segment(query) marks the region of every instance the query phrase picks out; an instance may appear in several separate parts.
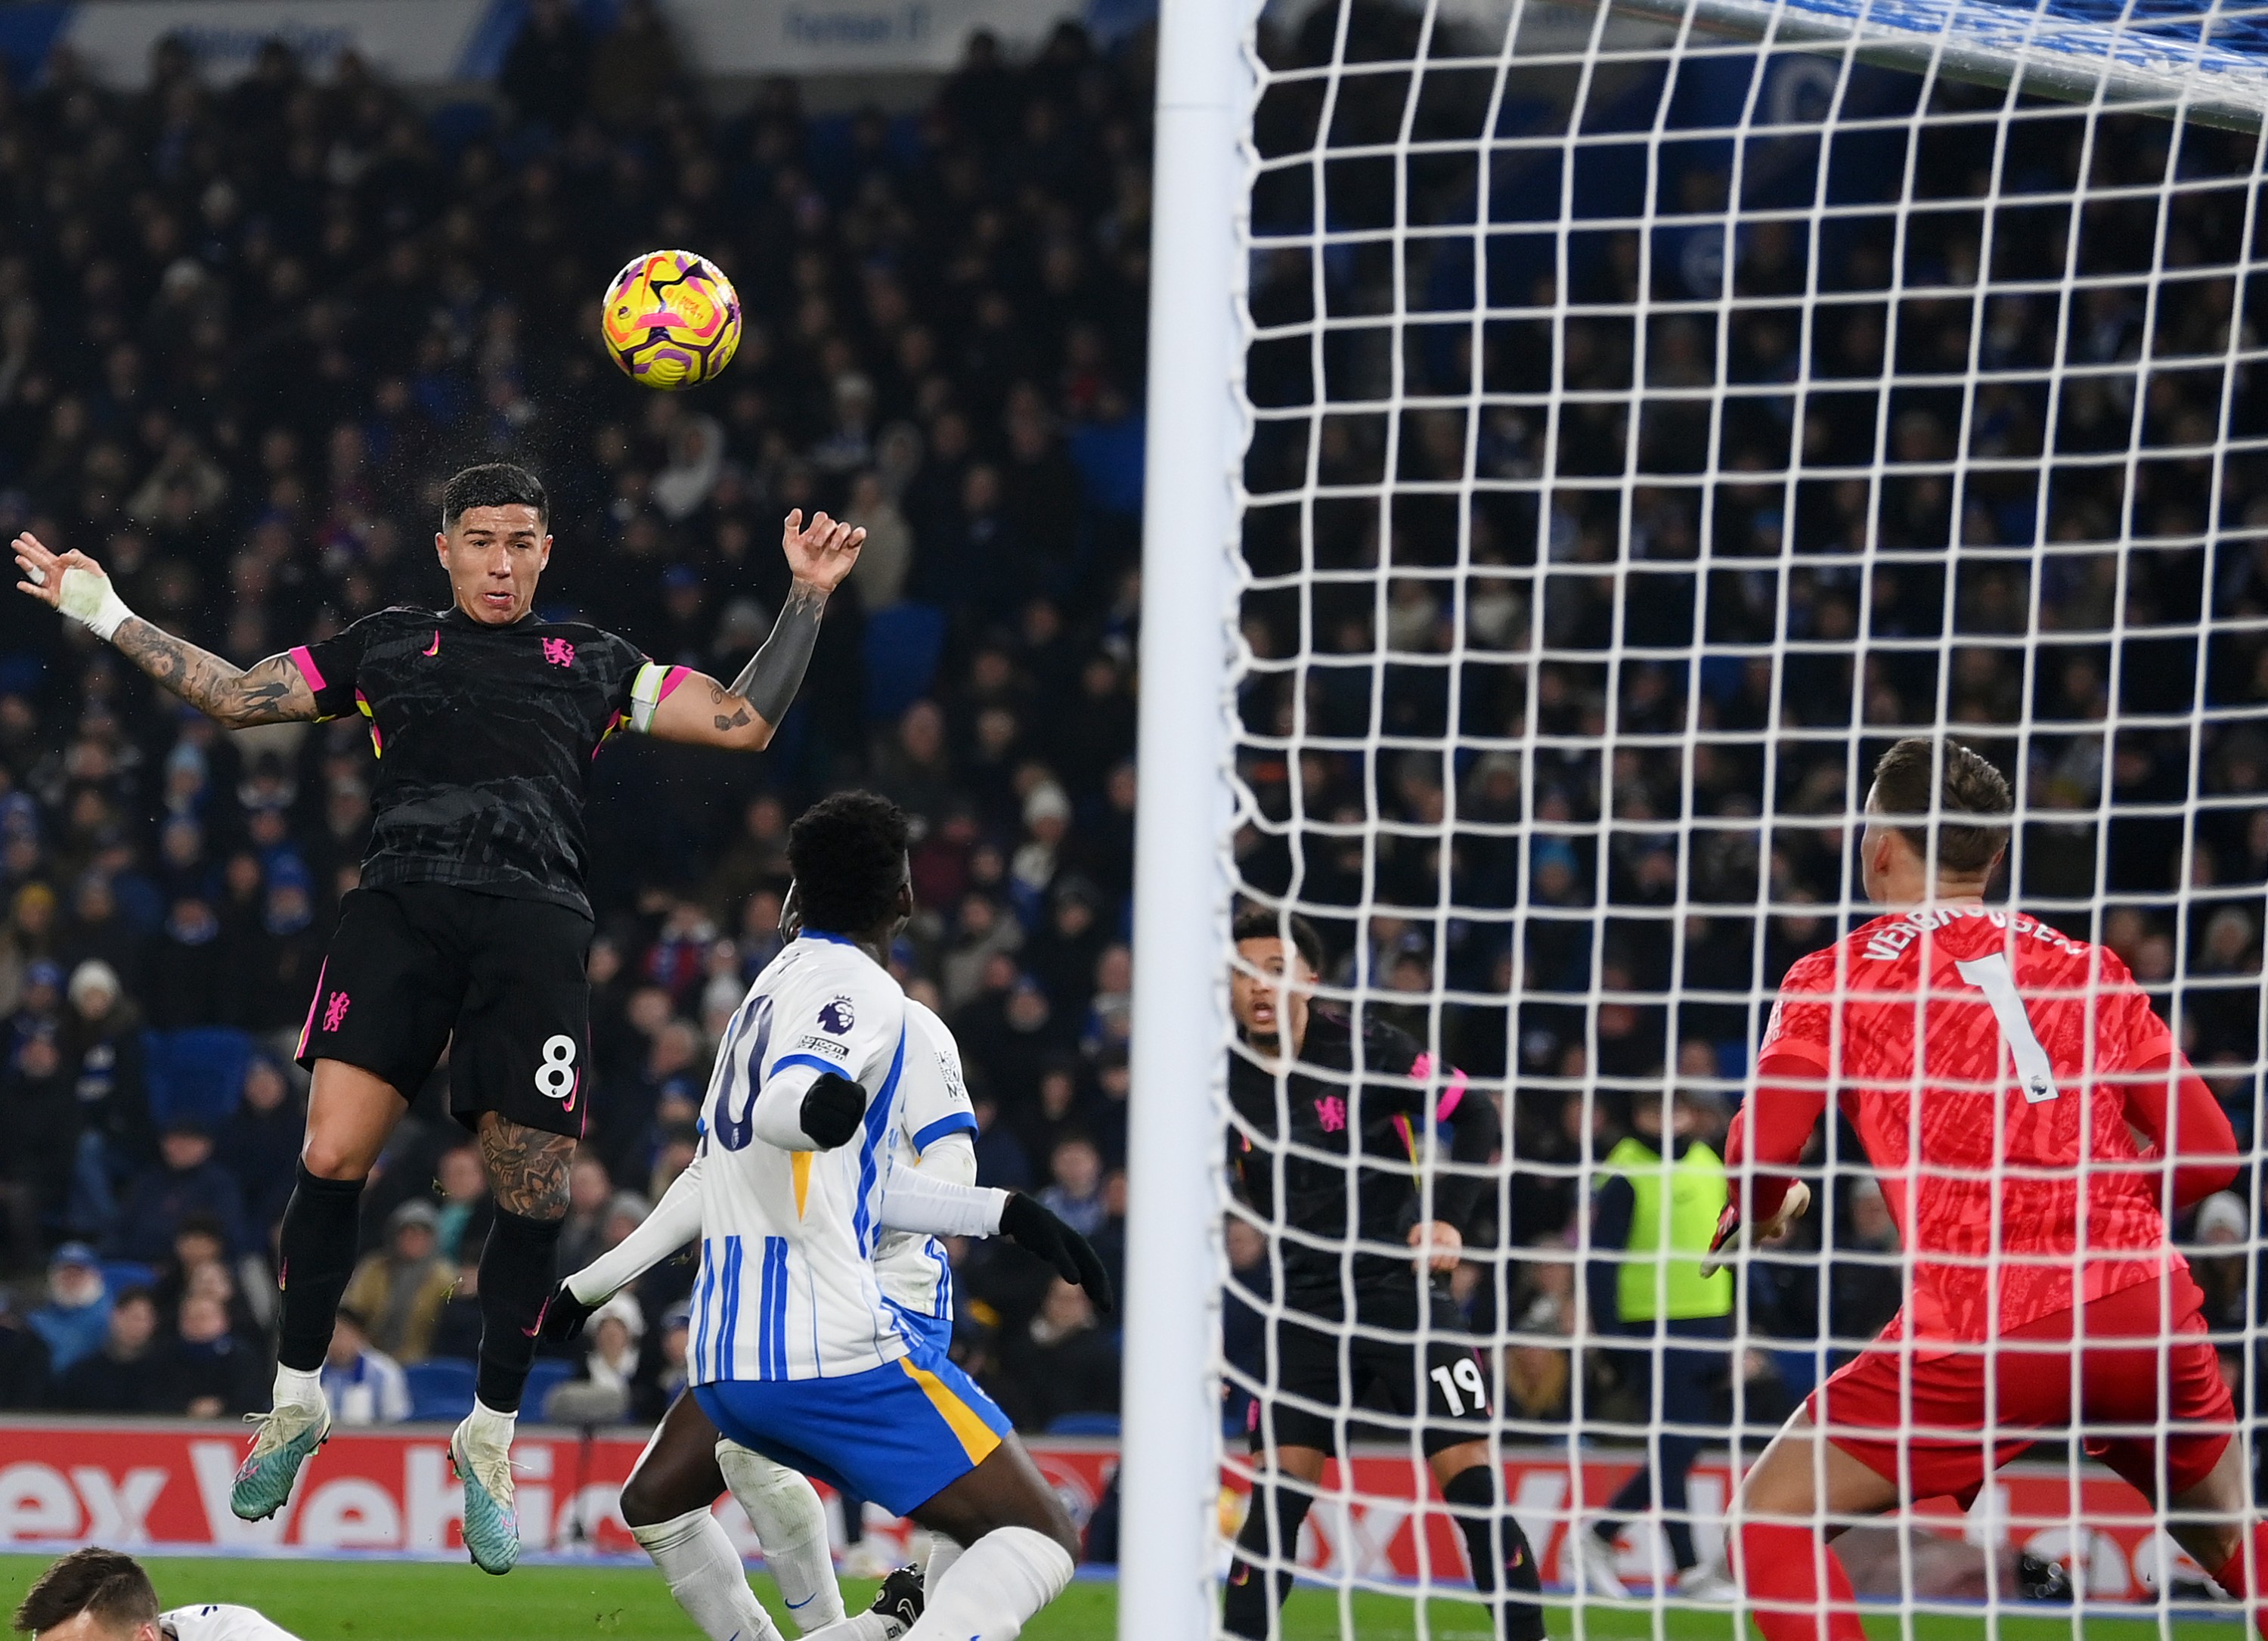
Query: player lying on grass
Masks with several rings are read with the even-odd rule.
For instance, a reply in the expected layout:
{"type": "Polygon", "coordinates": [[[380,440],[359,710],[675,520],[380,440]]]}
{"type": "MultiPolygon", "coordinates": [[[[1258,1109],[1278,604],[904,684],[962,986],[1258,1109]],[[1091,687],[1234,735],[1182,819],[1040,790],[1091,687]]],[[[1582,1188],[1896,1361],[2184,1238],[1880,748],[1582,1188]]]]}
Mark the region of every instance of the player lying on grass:
{"type": "Polygon", "coordinates": [[[160,1612],[150,1576],[131,1556],[97,1547],[86,1547],[61,1556],[41,1573],[14,1612],[13,1630],[42,1641],[297,1641],[289,1633],[247,1607],[217,1605],[194,1606],[160,1612]]]}
{"type": "Polygon", "coordinates": [[[509,1449],[567,1203],[568,1167],[590,1115],[585,1075],[589,1011],[585,783],[600,743],[623,724],[665,739],[747,750],[763,748],[799,688],[828,596],[855,565],[864,530],[792,513],[782,533],[792,587],[773,633],[732,687],[649,659],[627,639],[583,623],[544,621],[531,608],[552,547],[546,492],[533,474],[504,463],[461,470],[446,484],[436,551],[453,597],[446,610],[394,608],[243,670],[132,615],[95,563],[76,551],[56,556],[28,534],[13,542],[25,591],[81,623],[184,699],[232,728],[362,713],[379,754],[372,831],[357,888],[345,896],[298,1050],[313,1077],[301,1162],[279,1235],[281,1310],[273,1401],[234,1480],[232,1510],[249,1520],[274,1514],[331,1424],[319,1381],[336,1312],[355,1262],[363,1185],[412,1098],[447,1050],[453,1113],[478,1136],[497,1210],[478,1273],[483,1321],[475,1406],[451,1439],[468,1554],[487,1572],[507,1572],[520,1551],[509,1449]]]}
{"type": "MultiPolygon", "coordinates": [[[[623,1519],[670,1583],[674,1596],[712,1641],[751,1634],[751,1600],[736,1554],[709,1509],[727,1485],[747,1515],[794,1623],[805,1634],[843,1620],[822,1504],[806,1476],[718,1433],[693,1395],[681,1393],[668,1410],[622,1491],[623,1519]]],[[[961,1186],[975,1184],[974,1117],[955,1042],[942,1019],[919,1002],[907,998],[907,1056],[890,1142],[892,1177],[904,1168],[961,1186]]],[[[571,1340],[597,1306],[700,1234],[704,1157],[698,1155],[626,1240],[564,1280],[545,1313],[544,1336],[571,1340]]],[[[873,1265],[882,1296],[905,1334],[944,1352],[951,1343],[952,1283],[943,1247],[933,1237],[887,1231],[878,1241],[873,1265]]],[[[884,1622],[912,1622],[895,1573],[869,1614],[853,1620],[844,1637],[883,1633],[884,1622]]],[[[914,1586],[933,1590],[959,1552],[953,1541],[934,1534],[928,1563],[914,1586]]],[[[791,887],[780,932],[791,942],[801,935],[797,895],[791,887]]],[[[891,1217],[887,1186],[881,1220],[891,1217]]]]}
{"type": "Polygon", "coordinates": [[[906,817],[884,799],[852,792],[826,799],[796,821],[788,839],[801,932],[756,979],[725,1034],[704,1108],[701,1164],[701,1260],[695,1288],[689,1379],[697,1405],[721,1434],[787,1467],[872,1499],[966,1549],[939,1578],[906,1641],[1006,1641],[1069,1583],[1079,1542],[1067,1514],[998,1408],[931,1339],[910,1328],[884,1296],[872,1260],[886,1228],[940,1235],[1009,1236],[1044,1254],[1109,1310],[1108,1283],[1091,1247],[1029,1198],[955,1185],[894,1164],[892,1135],[912,1054],[905,997],[884,964],[889,945],[912,913],[906,817]]]}
{"type": "MultiPolygon", "coordinates": [[[[1754,1091],[1732,1128],[1727,1161],[1748,1193],[1744,1217],[1768,1233],[1790,1217],[1788,1175],[1831,1096],[1859,1133],[1899,1228],[1911,1272],[1904,1306],[1874,1344],[1834,1374],[1789,1420],[1745,1480],[1736,1505],[1738,1573],[1766,1641],[1862,1641],[1850,1582],[1828,1543],[1853,1520],[1941,1494],[1972,1503],[1992,1472],[2037,1441],[2069,1433],[2173,1518],[2167,1529],[2233,1597],[2258,1588],[2268,1534],[2247,1525],[2249,1490],[2233,1411],[2185,1261],[2169,1244],[2165,1216],[2227,1186],[2238,1165],[2231,1127],[2117,956],[2021,913],[1988,909],[1984,898],[2003,855],[2013,801],[2006,780],[1980,755],[1955,743],[1913,737],[1893,745],[1876,767],[1860,848],[1866,892],[1888,912],[1789,970],[1761,1047],[1754,1091]]],[[[1738,1191],[1717,1238],[1720,1248],[1738,1232],[1738,1191]]]]}
{"type": "Polygon", "coordinates": [[[1231,1003],[1241,1041],[1230,1061],[1231,1161],[1238,1188],[1261,1224],[1293,1231],[1275,1238],[1284,1301],[1267,1334],[1268,1379],[1280,1392],[1256,1405],[1249,1450],[1262,1466],[1226,1588],[1223,1628],[1232,1637],[1264,1637],[1292,1584],[1290,1565],[1328,1455],[1340,1450],[1345,1421],[1374,1388],[1398,1418],[1416,1420],[1430,1467],[1465,1538],[1475,1587],[1490,1600],[1500,1641],[1541,1641],[1540,1570],[1522,1529],[1503,1498],[1501,1467],[1490,1455],[1490,1378],[1463,1332],[1446,1289],[1501,1132],[1493,1099],[1468,1094],[1462,1073],[1440,1074],[1413,1039],[1392,1026],[1309,1006],[1323,961],[1320,936],[1303,919],[1255,907],[1235,919],[1231,1003]],[[1459,1170],[1429,1169],[1433,1135],[1442,1124],[1452,1129],[1447,1153],[1459,1170]],[[1344,1339],[1350,1319],[1365,1331],[1344,1339]]]}

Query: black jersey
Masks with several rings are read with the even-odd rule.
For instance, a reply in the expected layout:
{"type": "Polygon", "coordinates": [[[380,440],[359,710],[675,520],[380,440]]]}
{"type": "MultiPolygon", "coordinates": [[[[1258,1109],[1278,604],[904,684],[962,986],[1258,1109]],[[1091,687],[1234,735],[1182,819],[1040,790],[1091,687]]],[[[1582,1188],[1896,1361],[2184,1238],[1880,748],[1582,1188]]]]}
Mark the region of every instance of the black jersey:
{"type": "MultiPolygon", "coordinates": [[[[1247,1201],[1287,1232],[1277,1238],[1287,1304],[1309,1312],[1340,1313],[1349,1278],[1359,1305],[1415,1305],[1422,1277],[1405,1246],[1421,1208],[1421,1149],[1429,1128],[1449,1124],[1454,1141],[1449,1154],[1459,1160],[1487,1160],[1500,1133],[1493,1105],[1485,1096],[1469,1097],[1462,1073],[1437,1074],[1433,1060],[1409,1034],[1382,1023],[1366,1022],[1359,1031],[1341,1014],[1317,1007],[1310,1009],[1303,1043],[1288,1076],[1282,1078],[1241,1049],[1231,1055],[1228,1091],[1237,1120],[1231,1136],[1231,1159],[1247,1201]],[[1351,1251],[1347,1241],[1348,1167],[1355,1167],[1356,1242],[1373,1251],[1351,1251]]],[[[1481,1183],[1476,1177],[1441,1172],[1434,1177],[1433,1217],[1463,1229],[1481,1183]]]]}
{"type": "Polygon", "coordinates": [[[365,888],[429,882],[563,905],[590,914],[585,887],[589,852],[583,815],[586,777],[600,742],[631,716],[641,673],[652,663],[630,641],[587,625],[525,619],[507,626],[482,625],[454,608],[444,612],[396,607],[364,617],[333,639],[290,652],[314,693],[320,719],[359,712],[367,719],[379,767],[372,796],[374,824],[362,872],[365,888]]]}

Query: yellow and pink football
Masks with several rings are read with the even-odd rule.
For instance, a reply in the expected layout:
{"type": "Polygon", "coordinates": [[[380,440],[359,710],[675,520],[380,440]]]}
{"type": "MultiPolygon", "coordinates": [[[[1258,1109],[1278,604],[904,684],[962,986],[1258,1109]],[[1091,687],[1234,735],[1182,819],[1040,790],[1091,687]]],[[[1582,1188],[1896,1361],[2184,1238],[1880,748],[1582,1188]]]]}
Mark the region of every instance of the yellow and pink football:
{"type": "Polygon", "coordinates": [[[681,250],[660,250],[637,255],[615,276],[607,292],[600,327],[607,350],[622,371],[643,385],[664,390],[683,389],[717,376],[733,359],[741,334],[742,309],[735,290],[723,271],[703,256],[681,250]]]}

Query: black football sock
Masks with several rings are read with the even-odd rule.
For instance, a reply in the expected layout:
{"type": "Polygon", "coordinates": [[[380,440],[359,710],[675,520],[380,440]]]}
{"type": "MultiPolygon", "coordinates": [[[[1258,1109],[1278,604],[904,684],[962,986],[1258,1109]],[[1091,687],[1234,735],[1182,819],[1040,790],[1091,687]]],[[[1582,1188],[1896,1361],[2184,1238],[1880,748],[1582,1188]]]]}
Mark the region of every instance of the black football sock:
{"type": "Polygon", "coordinates": [[[1500,1641],[1542,1641],[1545,1634],[1539,1566],[1521,1526],[1505,1504],[1491,1466],[1476,1464],[1453,1476],[1441,1489],[1465,1538],[1475,1589],[1484,1596],[1501,1596],[1494,1603],[1500,1641]]]}
{"type": "Polygon", "coordinates": [[[555,1284],[556,1253],[564,1219],[537,1220],[498,1209],[479,1261],[479,1296],[483,1320],[475,1391],[480,1403],[499,1413],[517,1413],[534,1352],[538,1324],[555,1284]]]}
{"type": "Polygon", "coordinates": [[[302,1163],[281,1223],[278,1277],[281,1297],[277,1359],[281,1366],[302,1372],[320,1370],[334,1331],[336,1313],[356,1262],[363,1180],[332,1180],[311,1175],[302,1163]]]}
{"type": "Polygon", "coordinates": [[[1290,1593],[1294,1579],[1288,1564],[1296,1558],[1300,1527],[1314,1501],[1312,1493],[1300,1483],[1268,1477],[1256,1478],[1246,1521],[1238,1536],[1237,1553],[1231,1567],[1225,1593],[1223,1626],[1227,1635],[1257,1641],[1269,1636],[1270,1617],[1290,1593]],[[1270,1571],[1262,1564],[1266,1559],[1285,1563],[1270,1571]]]}

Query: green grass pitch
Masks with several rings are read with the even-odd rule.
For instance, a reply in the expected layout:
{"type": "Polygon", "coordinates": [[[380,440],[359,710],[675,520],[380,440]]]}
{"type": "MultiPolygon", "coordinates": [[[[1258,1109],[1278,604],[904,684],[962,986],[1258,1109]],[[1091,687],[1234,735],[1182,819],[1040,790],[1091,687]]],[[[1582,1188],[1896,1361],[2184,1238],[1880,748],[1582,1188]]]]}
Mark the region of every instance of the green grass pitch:
{"type": "MultiPolygon", "coordinates": [[[[617,1641],[698,1641],[698,1633],[674,1607],[658,1575],[639,1567],[527,1565],[503,1578],[487,1578],[467,1565],[403,1562],[334,1562],[158,1557],[149,1563],[163,1604],[177,1606],[208,1600],[251,1605],[306,1641],[559,1641],[586,1636],[617,1641]]],[[[1584,1614],[1580,1635],[1605,1641],[1737,1641],[1729,1615],[1664,1614],[1659,1630],[1651,1612],[1593,1608],[1584,1614]]],[[[1023,1632],[1032,1641],[1116,1641],[1116,1588],[1106,1581],[1080,1581],[1023,1632]]],[[[2075,1636],[2070,1615],[2025,1614],[1989,1625],[1983,1616],[1915,1615],[1912,1641],[2053,1641],[2075,1636]]],[[[1366,1593],[1353,1603],[1354,1633],[1364,1641],[1414,1641],[1419,1633],[1411,1600],[1366,1593]]],[[[1341,1641],[1340,1606],[1332,1593],[1311,1589],[1296,1592],[1286,1616],[1284,1641],[1341,1641]]],[[[1425,1635],[1432,1641],[1490,1641],[1476,1607],[1443,1600],[1432,1606],[1425,1635]]],[[[0,1597],[9,1613],[45,1562],[36,1556],[0,1556],[0,1597]]],[[[2085,1641],[2145,1641],[2160,1633],[2154,1622],[2088,1617],[2085,1641]]],[[[2242,1634],[2231,1623],[2200,1621],[2174,1624],[2176,1635],[2232,1641],[2242,1634]]],[[[1904,1637],[1896,1615],[1885,1611],[1867,1620],[1874,1641],[1904,1637]]],[[[1574,1615],[1562,1604],[1552,1612],[1551,1634],[1564,1641],[1579,1634],[1574,1615]]],[[[758,1593],[777,1617],[784,1613],[768,1580],[756,1579],[758,1593]]],[[[846,1598],[863,1605],[874,1586],[846,1584],[846,1598]]]]}

